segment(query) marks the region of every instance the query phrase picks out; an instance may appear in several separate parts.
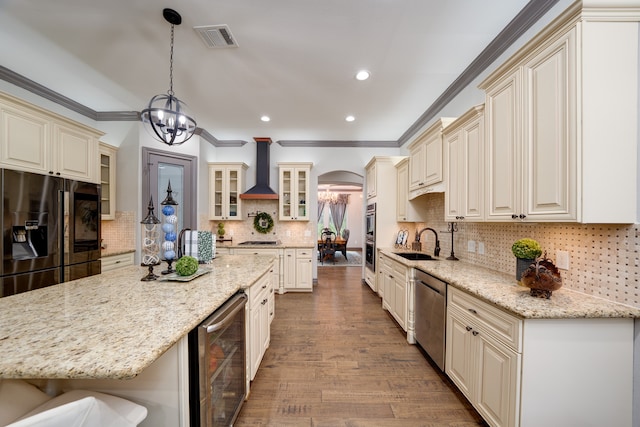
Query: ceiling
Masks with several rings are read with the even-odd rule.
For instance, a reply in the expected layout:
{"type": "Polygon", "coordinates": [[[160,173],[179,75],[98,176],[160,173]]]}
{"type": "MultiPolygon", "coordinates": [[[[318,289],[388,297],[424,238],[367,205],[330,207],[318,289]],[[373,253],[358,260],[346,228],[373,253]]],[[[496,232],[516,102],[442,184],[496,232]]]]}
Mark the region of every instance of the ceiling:
{"type": "Polygon", "coordinates": [[[177,2],[149,0],[0,0],[0,47],[12,49],[13,55],[4,55],[0,65],[97,112],[138,112],[144,108],[152,96],[169,90],[170,25],[162,16],[163,7],[170,7],[182,14],[182,24],[175,27],[174,68],[174,93],[190,107],[200,127],[218,140],[251,140],[255,136],[269,136],[275,141],[399,141],[470,65],[523,8],[539,9],[544,1],[506,0],[184,0],[177,2]],[[225,23],[239,46],[235,48],[213,49],[207,47],[192,27],[225,23]],[[353,77],[360,68],[371,71],[370,80],[358,81],[353,77]],[[271,122],[261,122],[261,115],[271,116],[271,122]],[[354,122],[345,122],[346,115],[356,116],[354,122]]]}

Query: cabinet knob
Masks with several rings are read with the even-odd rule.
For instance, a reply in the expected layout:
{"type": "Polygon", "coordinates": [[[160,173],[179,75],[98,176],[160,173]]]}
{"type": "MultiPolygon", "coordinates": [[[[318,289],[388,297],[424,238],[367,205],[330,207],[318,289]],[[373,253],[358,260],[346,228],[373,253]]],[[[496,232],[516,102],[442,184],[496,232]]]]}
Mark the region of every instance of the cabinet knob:
{"type": "Polygon", "coordinates": [[[475,315],[477,315],[478,314],[476,310],[471,308],[469,308],[468,311],[475,315]]]}
{"type": "Polygon", "coordinates": [[[473,336],[477,336],[479,333],[479,332],[474,330],[473,333],[472,331],[473,336]]]}
{"type": "Polygon", "coordinates": [[[526,215],[522,214],[520,214],[519,217],[521,219],[525,219],[526,217],[526,215]]]}
{"type": "Polygon", "coordinates": [[[469,326],[466,326],[466,330],[469,331],[471,331],[473,328],[469,326]]]}
{"type": "Polygon", "coordinates": [[[518,219],[518,216],[516,214],[512,214],[511,217],[513,219],[518,219]]]}
{"type": "Polygon", "coordinates": [[[269,301],[265,298],[261,303],[261,305],[263,305],[267,303],[265,302],[269,301]]]}

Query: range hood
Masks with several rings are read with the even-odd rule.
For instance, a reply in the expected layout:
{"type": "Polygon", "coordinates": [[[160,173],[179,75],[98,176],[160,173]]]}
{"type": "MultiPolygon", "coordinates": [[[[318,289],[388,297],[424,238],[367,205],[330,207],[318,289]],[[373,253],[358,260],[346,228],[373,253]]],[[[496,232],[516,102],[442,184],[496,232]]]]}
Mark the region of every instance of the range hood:
{"type": "Polygon", "coordinates": [[[246,200],[278,200],[278,194],[270,188],[269,181],[270,181],[269,176],[270,158],[269,151],[271,142],[271,139],[267,137],[255,137],[254,139],[257,147],[256,170],[256,185],[240,195],[240,198],[246,200]]]}

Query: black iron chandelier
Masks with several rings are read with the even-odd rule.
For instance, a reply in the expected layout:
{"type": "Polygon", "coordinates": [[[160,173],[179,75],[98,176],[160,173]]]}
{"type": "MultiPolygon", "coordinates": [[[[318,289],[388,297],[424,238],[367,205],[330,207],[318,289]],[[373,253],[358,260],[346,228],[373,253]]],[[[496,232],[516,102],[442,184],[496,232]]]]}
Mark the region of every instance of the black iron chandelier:
{"type": "Polygon", "coordinates": [[[171,24],[170,75],[170,88],[166,94],[160,94],[152,97],[146,109],[141,111],[141,119],[147,129],[153,137],[168,145],[179,145],[190,139],[194,134],[196,127],[196,122],[192,115],[187,111],[187,105],[175,96],[173,90],[173,59],[174,37],[174,26],[181,24],[182,19],[179,13],[169,8],[164,8],[163,13],[165,20],[171,24]]]}

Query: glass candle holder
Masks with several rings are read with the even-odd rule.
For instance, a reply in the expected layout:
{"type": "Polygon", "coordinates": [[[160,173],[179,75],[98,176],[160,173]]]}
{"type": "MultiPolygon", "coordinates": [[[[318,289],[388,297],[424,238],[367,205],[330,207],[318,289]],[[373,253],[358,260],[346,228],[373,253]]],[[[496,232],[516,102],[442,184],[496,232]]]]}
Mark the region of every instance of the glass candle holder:
{"type": "Polygon", "coordinates": [[[176,244],[177,236],[178,212],[178,203],[173,199],[171,185],[169,180],[167,191],[167,195],[163,202],[161,202],[163,219],[162,224],[163,239],[162,246],[162,255],[168,266],[166,270],[162,271],[162,274],[169,274],[175,271],[172,267],[173,262],[177,256],[176,252],[177,248],[176,244]]]}
{"type": "Polygon", "coordinates": [[[143,281],[149,281],[156,280],[158,276],[154,274],[153,269],[154,266],[160,264],[160,226],[159,228],[160,220],[155,216],[154,211],[153,200],[151,196],[149,203],[147,216],[141,221],[141,265],[149,268],[148,274],[141,279],[143,281]]]}

